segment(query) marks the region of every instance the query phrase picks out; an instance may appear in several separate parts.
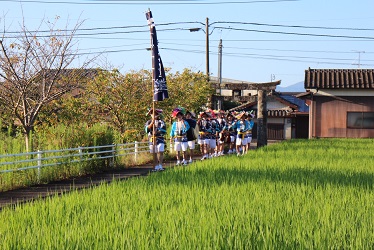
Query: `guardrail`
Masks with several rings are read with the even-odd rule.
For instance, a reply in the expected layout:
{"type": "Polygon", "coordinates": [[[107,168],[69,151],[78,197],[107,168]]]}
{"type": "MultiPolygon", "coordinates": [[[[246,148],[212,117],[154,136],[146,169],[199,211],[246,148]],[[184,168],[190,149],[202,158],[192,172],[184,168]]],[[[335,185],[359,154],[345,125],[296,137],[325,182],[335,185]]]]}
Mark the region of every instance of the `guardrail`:
{"type": "Polygon", "coordinates": [[[57,150],[50,150],[16,154],[0,155],[0,174],[28,170],[33,169],[37,169],[38,180],[40,180],[40,172],[42,168],[49,167],[54,167],[69,164],[80,163],[95,160],[101,160],[108,159],[109,165],[113,165],[118,157],[124,156],[133,155],[135,163],[137,162],[139,154],[149,152],[148,142],[138,142],[136,141],[132,143],[99,146],[81,147],[57,150]]]}

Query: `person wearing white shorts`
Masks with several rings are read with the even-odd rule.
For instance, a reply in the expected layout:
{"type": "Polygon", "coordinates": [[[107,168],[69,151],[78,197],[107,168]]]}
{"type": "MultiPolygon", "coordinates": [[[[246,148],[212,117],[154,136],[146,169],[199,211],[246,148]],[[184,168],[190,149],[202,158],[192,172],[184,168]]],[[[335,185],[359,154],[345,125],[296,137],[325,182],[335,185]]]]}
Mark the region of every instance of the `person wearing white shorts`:
{"type": "Polygon", "coordinates": [[[247,138],[245,138],[245,134],[238,134],[237,138],[236,139],[236,145],[239,146],[243,146],[247,145],[247,138]]]}
{"type": "Polygon", "coordinates": [[[187,132],[187,140],[189,152],[189,163],[192,163],[193,161],[195,145],[195,142],[198,137],[198,127],[197,123],[195,119],[195,113],[191,111],[187,111],[185,117],[185,122],[186,120],[190,127],[190,128],[187,132]]]}
{"type": "Polygon", "coordinates": [[[217,141],[216,137],[215,139],[216,135],[211,135],[211,137],[213,138],[209,139],[209,146],[211,150],[211,156],[213,156],[215,151],[215,149],[217,145],[217,141]]]}
{"type": "Polygon", "coordinates": [[[250,113],[247,117],[247,120],[249,124],[249,126],[246,134],[247,142],[245,149],[245,153],[246,151],[247,153],[250,148],[250,144],[252,140],[252,129],[254,125],[254,120],[253,122],[254,114],[250,113]]]}
{"type": "Polygon", "coordinates": [[[149,149],[150,149],[150,153],[153,153],[153,149],[155,149],[155,153],[162,153],[164,152],[165,144],[163,143],[156,144],[154,147],[152,142],[150,142],[149,149]]]}
{"type": "Polygon", "coordinates": [[[148,120],[145,125],[145,130],[148,136],[150,153],[155,154],[156,154],[155,159],[158,159],[153,163],[155,164],[154,169],[154,171],[161,171],[165,169],[162,167],[163,159],[163,155],[165,147],[165,141],[164,136],[166,133],[166,126],[165,122],[161,119],[162,110],[160,109],[156,109],[153,113],[153,109],[149,109],[148,115],[151,115],[152,119],[148,120]],[[156,142],[154,146],[153,142],[154,144],[153,139],[154,138],[156,142]],[[154,134],[153,132],[153,127],[155,130],[154,134]]]}
{"type": "Polygon", "coordinates": [[[188,148],[188,143],[187,141],[183,141],[183,138],[178,138],[179,136],[176,139],[175,137],[174,144],[174,149],[176,152],[180,152],[181,151],[186,152],[188,148]]]}
{"type": "Polygon", "coordinates": [[[188,143],[187,140],[187,131],[188,131],[190,127],[188,123],[188,122],[183,119],[184,115],[183,113],[183,109],[179,108],[175,108],[172,113],[172,116],[177,119],[177,120],[173,122],[170,134],[171,138],[170,137],[171,143],[172,143],[174,139],[174,148],[177,153],[176,158],[177,156],[177,161],[176,165],[181,165],[179,164],[187,165],[187,160],[186,162],[187,154],[188,143]],[[181,163],[181,160],[181,151],[183,155],[183,159],[181,163]]]}
{"type": "Polygon", "coordinates": [[[200,117],[199,121],[197,123],[199,127],[199,133],[198,144],[200,145],[203,156],[201,160],[203,160],[209,158],[210,142],[209,134],[208,132],[211,128],[211,124],[209,120],[208,119],[210,116],[211,115],[207,112],[201,112],[199,115],[200,117]]]}
{"type": "Polygon", "coordinates": [[[236,133],[235,129],[232,128],[236,121],[234,116],[232,113],[228,113],[226,117],[226,124],[224,128],[223,127],[223,131],[228,131],[230,135],[230,139],[228,155],[229,154],[235,153],[235,147],[236,133]]]}
{"type": "Polygon", "coordinates": [[[222,133],[224,129],[226,126],[227,122],[225,118],[225,114],[224,110],[219,110],[217,114],[218,118],[217,117],[218,125],[219,135],[217,139],[216,154],[216,156],[220,156],[224,155],[224,146],[223,135],[222,133]]]}
{"type": "Polygon", "coordinates": [[[210,112],[210,116],[208,119],[210,123],[210,127],[208,131],[209,133],[208,137],[210,138],[209,142],[209,146],[210,150],[209,158],[218,156],[217,155],[216,153],[217,141],[218,134],[220,131],[219,124],[217,118],[216,120],[216,116],[215,111],[211,110],[210,112]]]}
{"type": "Polygon", "coordinates": [[[249,127],[249,123],[246,119],[246,114],[245,112],[241,112],[240,114],[235,117],[238,119],[232,127],[234,130],[235,128],[237,132],[236,143],[236,149],[238,157],[240,154],[240,149],[242,149],[242,154],[245,154],[245,146],[247,145],[248,141],[248,139],[244,136],[246,135],[246,131],[248,131],[249,127]]]}

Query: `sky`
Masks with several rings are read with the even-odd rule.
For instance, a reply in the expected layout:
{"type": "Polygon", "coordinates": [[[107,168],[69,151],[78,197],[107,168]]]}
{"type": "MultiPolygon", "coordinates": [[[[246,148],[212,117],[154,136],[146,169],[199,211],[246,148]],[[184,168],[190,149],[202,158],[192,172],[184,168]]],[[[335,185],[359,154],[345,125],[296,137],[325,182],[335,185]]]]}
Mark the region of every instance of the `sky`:
{"type": "Polygon", "coordinates": [[[76,34],[80,56],[76,64],[85,57],[97,57],[96,66],[112,65],[124,73],[134,70],[151,69],[150,39],[145,13],[150,8],[156,25],[160,54],[165,67],[170,68],[172,72],[181,71],[186,68],[196,71],[206,72],[206,42],[205,29],[206,17],[209,21],[209,69],[212,76],[218,76],[218,44],[222,38],[222,77],[232,79],[259,83],[280,80],[282,88],[303,81],[305,70],[309,68],[321,69],[374,68],[374,0],[261,0],[257,1],[233,0],[191,0],[145,1],[115,0],[111,1],[87,0],[0,0],[0,28],[5,40],[8,32],[20,31],[20,25],[24,22],[28,30],[44,29],[43,22],[52,21],[58,16],[58,24],[63,30],[66,26],[72,28],[78,22],[83,21],[76,34]],[[201,28],[196,32],[190,32],[190,28],[201,28]]]}

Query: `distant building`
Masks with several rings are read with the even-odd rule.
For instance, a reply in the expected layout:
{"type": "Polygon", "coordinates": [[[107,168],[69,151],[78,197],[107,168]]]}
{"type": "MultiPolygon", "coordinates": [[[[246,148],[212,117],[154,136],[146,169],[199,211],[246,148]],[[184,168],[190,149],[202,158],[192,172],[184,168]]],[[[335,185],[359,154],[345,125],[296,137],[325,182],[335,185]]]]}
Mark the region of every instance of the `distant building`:
{"type": "Polygon", "coordinates": [[[330,137],[355,138],[374,138],[374,69],[310,69],[305,70],[305,78],[304,85],[307,92],[297,96],[306,100],[309,106],[309,138],[330,137]]]}
{"type": "MultiPolygon", "coordinates": [[[[309,109],[304,100],[300,99],[295,96],[296,93],[283,93],[271,92],[267,97],[267,135],[269,140],[280,140],[296,138],[308,138],[308,123],[309,109]]],[[[257,96],[252,96],[252,100],[249,102],[229,110],[232,111],[249,111],[253,110],[257,118],[257,96]]],[[[257,138],[257,123],[255,118],[255,126],[253,129],[253,138],[257,138]]]]}
{"type": "MultiPolygon", "coordinates": [[[[309,109],[304,100],[298,98],[294,95],[301,93],[279,93],[275,92],[276,87],[280,84],[281,80],[263,83],[258,83],[229,79],[223,78],[220,85],[218,77],[211,77],[210,80],[216,90],[216,96],[213,96],[212,100],[213,108],[217,109],[219,102],[227,101],[239,103],[239,105],[233,108],[229,109],[229,111],[253,111],[257,118],[257,101],[258,89],[264,89],[268,92],[267,101],[267,136],[269,140],[281,140],[295,138],[308,138],[308,123],[309,109]]],[[[257,139],[257,119],[254,119],[255,125],[253,129],[253,138],[257,139]]]]}

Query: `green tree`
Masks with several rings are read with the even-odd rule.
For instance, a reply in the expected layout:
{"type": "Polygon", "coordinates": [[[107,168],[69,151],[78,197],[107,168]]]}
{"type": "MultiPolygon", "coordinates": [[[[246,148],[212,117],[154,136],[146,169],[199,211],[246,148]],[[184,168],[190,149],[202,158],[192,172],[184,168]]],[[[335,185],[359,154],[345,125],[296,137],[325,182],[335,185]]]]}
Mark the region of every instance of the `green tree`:
{"type": "Polygon", "coordinates": [[[86,90],[88,97],[92,102],[91,104],[95,106],[102,118],[123,134],[128,129],[134,129],[141,130],[144,123],[144,118],[151,99],[151,73],[145,70],[141,70],[137,72],[133,71],[123,75],[117,70],[110,71],[102,71],[101,74],[88,84],[86,90]]]}
{"type": "Polygon", "coordinates": [[[201,72],[194,72],[190,69],[185,69],[181,72],[177,72],[173,74],[168,73],[167,78],[167,82],[169,95],[169,99],[162,102],[158,103],[158,106],[164,109],[168,113],[166,114],[171,114],[172,109],[178,106],[182,106],[189,110],[197,112],[203,108],[207,102],[208,97],[210,97],[213,92],[211,85],[207,80],[207,78],[205,74],[201,72]]]}
{"type": "MultiPolygon", "coordinates": [[[[146,117],[147,110],[152,107],[152,72],[148,70],[132,71],[123,75],[117,70],[101,70],[94,80],[87,82],[82,93],[78,96],[68,96],[54,102],[46,109],[47,113],[43,113],[41,122],[51,124],[58,122],[68,124],[73,121],[86,122],[89,126],[96,122],[105,122],[121,133],[122,138],[126,138],[129,131],[139,134],[143,133],[143,128],[145,121],[150,117],[146,117]]],[[[167,82],[169,94],[169,98],[161,102],[155,103],[156,107],[164,110],[165,121],[171,121],[171,112],[174,107],[181,106],[194,111],[200,111],[213,91],[204,74],[200,72],[196,73],[186,68],[183,72],[176,72],[174,75],[167,71],[167,82]]]]}

